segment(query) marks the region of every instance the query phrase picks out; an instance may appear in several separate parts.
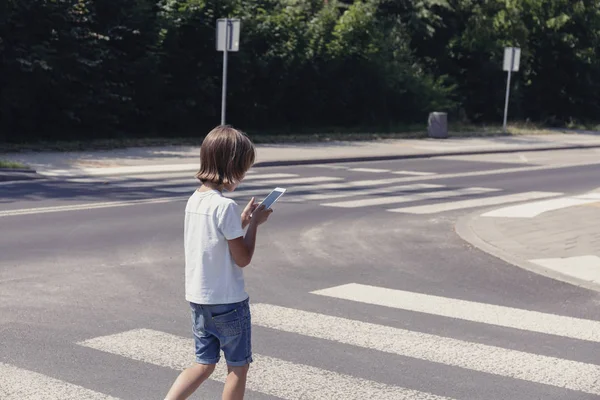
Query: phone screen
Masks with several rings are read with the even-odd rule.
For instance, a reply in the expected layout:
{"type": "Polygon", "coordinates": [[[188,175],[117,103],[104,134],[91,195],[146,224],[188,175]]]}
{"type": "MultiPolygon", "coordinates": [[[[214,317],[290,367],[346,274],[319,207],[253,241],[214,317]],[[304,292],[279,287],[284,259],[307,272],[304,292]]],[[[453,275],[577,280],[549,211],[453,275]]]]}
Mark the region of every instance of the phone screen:
{"type": "Polygon", "coordinates": [[[269,208],[284,194],[285,190],[285,189],[280,188],[276,188],[259,204],[264,205],[265,205],[265,208],[269,208]]]}

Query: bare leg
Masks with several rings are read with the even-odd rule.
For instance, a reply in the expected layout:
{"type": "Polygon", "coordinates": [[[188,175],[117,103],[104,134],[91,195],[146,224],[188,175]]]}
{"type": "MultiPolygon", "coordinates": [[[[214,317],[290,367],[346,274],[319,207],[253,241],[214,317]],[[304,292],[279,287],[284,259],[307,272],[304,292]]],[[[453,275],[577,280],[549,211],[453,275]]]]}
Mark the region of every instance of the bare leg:
{"type": "Polygon", "coordinates": [[[185,400],[212,374],[215,369],[215,364],[211,365],[195,364],[195,365],[183,371],[178,377],[172,386],[165,399],[166,400],[185,400]]]}
{"type": "Polygon", "coordinates": [[[249,369],[249,364],[241,367],[232,367],[228,366],[228,374],[225,385],[223,393],[222,400],[243,400],[245,391],[247,374],[249,369]]]}

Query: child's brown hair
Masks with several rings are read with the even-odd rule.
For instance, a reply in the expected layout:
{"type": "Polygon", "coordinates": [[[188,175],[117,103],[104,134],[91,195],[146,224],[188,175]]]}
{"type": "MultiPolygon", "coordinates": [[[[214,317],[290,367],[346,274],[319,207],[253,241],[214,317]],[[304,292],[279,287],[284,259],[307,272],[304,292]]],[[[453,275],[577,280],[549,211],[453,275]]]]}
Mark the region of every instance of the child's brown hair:
{"type": "Polygon", "coordinates": [[[219,185],[226,184],[235,184],[242,180],[246,173],[254,163],[255,159],[255,149],[254,145],[246,134],[229,126],[218,126],[211,131],[205,138],[201,146],[200,159],[200,169],[196,176],[202,183],[208,182],[219,185]]]}

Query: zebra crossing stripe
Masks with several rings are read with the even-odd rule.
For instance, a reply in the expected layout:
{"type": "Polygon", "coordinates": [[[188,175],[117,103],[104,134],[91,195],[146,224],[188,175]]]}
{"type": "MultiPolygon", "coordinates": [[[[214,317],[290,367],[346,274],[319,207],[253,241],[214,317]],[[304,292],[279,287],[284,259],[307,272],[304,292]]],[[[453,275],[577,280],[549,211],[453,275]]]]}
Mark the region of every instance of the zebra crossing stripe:
{"type": "Polygon", "coordinates": [[[74,170],[54,170],[40,171],[40,174],[47,176],[75,176],[79,175],[94,176],[103,176],[133,174],[147,174],[173,172],[188,172],[197,171],[200,166],[196,163],[189,163],[187,164],[142,165],[134,166],[102,167],[72,169],[74,170]]]}
{"type": "Polygon", "coordinates": [[[277,179],[252,182],[248,184],[242,183],[239,188],[243,190],[252,189],[258,187],[282,185],[303,184],[307,184],[325,182],[341,181],[344,178],[337,177],[319,176],[314,177],[305,177],[285,179],[277,179]]]}
{"type": "Polygon", "coordinates": [[[418,201],[430,199],[448,198],[455,197],[488,193],[489,192],[499,191],[500,189],[473,187],[451,190],[437,191],[407,195],[390,196],[349,201],[345,201],[332,203],[328,203],[320,204],[323,206],[345,208],[353,208],[401,203],[418,201]]]}
{"type": "Polygon", "coordinates": [[[521,218],[533,218],[546,212],[553,211],[569,207],[595,203],[600,199],[594,196],[594,192],[589,194],[571,197],[566,197],[517,205],[503,208],[483,214],[482,216],[487,217],[521,218]]]}
{"type": "MultiPolygon", "coordinates": [[[[128,179],[122,180],[124,179],[116,180],[102,181],[119,187],[128,189],[137,188],[154,188],[158,189],[163,188],[167,188],[171,186],[186,185],[185,189],[188,191],[192,191],[202,184],[192,176],[186,178],[166,180],[154,180],[132,181],[128,179]]],[[[96,182],[100,182],[97,179],[96,182]]]]}
{"type": "MultiPolygon", "coordinates": [[[[196,179],[192,173],[188,174],[184,177],[179,173],[175,175],[167,173],[168,174],[153,175],[151,180],[145,175],[122,176],[105,179],[101,177],[91,178],[79,178],[69,179],[70,182],[88,183],[99,182],[103,182],[107,181],[113,184],[121,185],[128,188],[156,187],[160,187],[182,185],[189,185],[190,187],[199,186],[200,182],[196,179]]],[[[252,174],[244,178],[244,181],[251,181],[263,179],[268,180],[299,177],[297,174],[283,173],[273,173],[269,174],[252,174]]]]}
{"type": "MultiPolygon", "coordinates": [[[[366,193],[369,189],[368,188],[381,185],[387,185],[405,181],[405,178],[388,178],[376,180],[364,180],[343,182],[327,183],[309,185],[287,186],[287,192],[286,201],[295,201],[297,198],[299,202],[304,198],[294,194],[295,191],[309,191],[311,192],[323,190],[348,189],[357,188],[361,188],[362,193],[366,193]],[[292,197],[289,195],[295,195],[292,197]]],[[[268,193],[263,189],[257,190],[257,187],[240,187],[234,192],[226,195],[232,198],[256,196],[266,196],[268,193]]],[[[418,187],[415,185],[420,185],[419,187],[425,188],[444,187],[440,185],[415,184],[410,186],[418,187]]],[[[164,191],[175,192],[177,191],[169,189],[164,191]]],[[[372,190],[379,190],[379,187],[372,190]]],[[[176,190],[182,192],[185,190],[176,190]]],[[[185,192],[189,192],[186,188],[185,192]]]]}
{"type": "Polygon", "coordinates": [[[514,308],[436,296],[354,283],[311,292],[318,295],[387,307],[487,324],[564,337],[600,343],[600,321],[581,319],[514,308]]]}
{"type": "Polygon", "coordinates": [[[380,188],[347,190],[347,191],[328,193],[320,193],[297,196],[299,201],[323,200],[328,199],[354,197],[352,196],[360,196],[384,194],[407,191],[413,191],[423,189],[432,189],[445,187],[443,185],[429,184],[414,184],[412,185],[407,185],[386,187],[380,188]]]}
{"type": "Polygon", "coordinates": [[[600,366],[481,344],[353,320],[265,304],[252,305],[252,314],[253,324],[273,329],[370,349],[384,352],[506,377],[594,394],[600,396],[600,366]]]}
{"type": "Polygon", "coordinates": [[[262,179],[270,179],[291,178],[300,176],[298,174],[284,173],[273,173],[269,174],[257,174],[247,175],[244,179],[244,181],[262,179]]]}
{"type": "Polygon", "coordinates": [[[1,363],[0,364],[0,399],[5,400],[37,400],[41,399],[46,400],[118,400],[117,398],[106,395],[38,373],[1,363]]]}
{"type": "MultiPolygon", "coordinates": [[[[444,400],[449,398],[376,382],[330,371],[307,365],[294,363],[267,356],[253,355],[254,362],[248,376],[247,389],[284,399],[297,400],[312,400],[333,399],[356,400],[372,399],[385,400],[444,400]]],[[[80,345],[101,351],[164,367],[181,370],[192,365],[194,361],[192,340],[162,332],[146,329],[140,329],[92,339],[79,343],[80,345]]],[[[223,383],[226,378],[226,369],[223,361],[210,378],[223,383]]]]}
{"type": "MultiPolygon", "coordinates": [[[[364,188],[382,185],[386,185],[400,183],[405,182],[407,178],[386,178],[375,180],[371,179],[367,180],[351,181],[340,183],[327,183],[315,185],[310,186],[309,188],[314,191],[319,190],[346,189],[351,188],[364,188]]],[[[294,186],[292,187],[287,187],[288,191],[295,190],[299,190],[306,189],[306,186],[294,186]]]]}
{"type": "Polygon", "coordinates": [[[390,172],[390,170],[389,169],[385,169],[365,168],[351,168],[347,170],[349,171],[358,172],[378,173],[383,173],[390,172]]]}
{"type": "Polygon", "coordinates": [[[539,192],[526,192],[509,195],[472,199],[460,201],[435,204],[392,209],[386,210],[390,212],[418,214],[430,214],[448,211],[470,208],[479,207],[523,201],[558,196],[563,193],[539,192]]]}
{"type": "Polygon", "coordinates": [[[429,176],[436,175],[436,173],[432,172],[428,172],[408,171],[394,171],[393,174],[405,175],[420,176],[429,176]]]}

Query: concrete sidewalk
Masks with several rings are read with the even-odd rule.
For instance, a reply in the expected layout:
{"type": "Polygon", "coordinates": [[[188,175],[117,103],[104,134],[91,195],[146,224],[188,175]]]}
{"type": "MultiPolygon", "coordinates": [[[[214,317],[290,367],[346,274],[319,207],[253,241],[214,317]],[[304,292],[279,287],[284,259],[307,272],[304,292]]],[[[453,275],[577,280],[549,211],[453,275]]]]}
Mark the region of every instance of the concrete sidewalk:
{"type": "Polygon", "coordinates": [[[600,210],[600,188],[594,191],[577,195],[515,205],[485,212],[480,211],[459,221],[456,228],[458,234],[476,247],[510,263],[531,271],[580,286],[600,291],[600,210]]]}
{"type": "MultiPolygon", "coordinates": [[[[394,159],[511,152],[524,152],[561,149],[600,148],[600,133],[588,133],[510,136],[482,138],[422,139],[385,140],[366,142],[336,142],[292,144],[257,145],[257,167],[264,166],[305,164],[394,159]]],[[[0,154],[0,158],[23,163],[43,174],[53,176],[104,175],[141,172],[146,171],[148,166],[154,166],[162,171],[184,171],[197,169],[199,154],[199,147],[187,146],[174,146],[172,147],[151,147],[89,152],[70,152],[20,153],[0,154]]]]}

